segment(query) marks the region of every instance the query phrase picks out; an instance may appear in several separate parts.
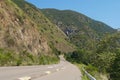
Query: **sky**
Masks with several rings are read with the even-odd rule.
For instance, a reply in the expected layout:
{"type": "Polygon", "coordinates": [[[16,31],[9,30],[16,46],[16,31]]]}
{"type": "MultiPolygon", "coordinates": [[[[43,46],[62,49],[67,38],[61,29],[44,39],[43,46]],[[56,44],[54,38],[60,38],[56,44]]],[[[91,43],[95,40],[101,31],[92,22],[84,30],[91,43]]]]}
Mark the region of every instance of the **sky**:
{"type": "Polygon", "coordinates": [[[61,10],[71,10],[79,12],[89,17],[98,21],[101,21],[112,27],[116,29],[119,28],[120,28],[120,0],[26,0],[29,2],[33,4],[37,7],[42,9],[43,8],[53,8],[61,10]]]}

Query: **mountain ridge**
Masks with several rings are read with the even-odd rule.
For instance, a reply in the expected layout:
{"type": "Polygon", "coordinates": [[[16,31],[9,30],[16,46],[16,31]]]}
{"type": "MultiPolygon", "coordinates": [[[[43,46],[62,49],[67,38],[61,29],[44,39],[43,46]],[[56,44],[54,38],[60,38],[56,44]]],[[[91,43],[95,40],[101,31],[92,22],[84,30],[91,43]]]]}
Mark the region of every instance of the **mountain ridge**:
{"type": "Polygon", "coordinates": [[[50,9],[40,9],[43,13],[51,22],[55,24],[70,38],[71,42],[77,46],[82,49],[83,48],[87,49],[87,46],[92,47],[94,46],[91,46],[91,42],[96,43],[93,41],[97,41],[103,36],[107,33],[111,33],[110,34],[115,32],[116,30],[107,25],[102,22],[98,21],[96,21],[82,14],[75,11],[68,10],[64,10],[50,9]]]}

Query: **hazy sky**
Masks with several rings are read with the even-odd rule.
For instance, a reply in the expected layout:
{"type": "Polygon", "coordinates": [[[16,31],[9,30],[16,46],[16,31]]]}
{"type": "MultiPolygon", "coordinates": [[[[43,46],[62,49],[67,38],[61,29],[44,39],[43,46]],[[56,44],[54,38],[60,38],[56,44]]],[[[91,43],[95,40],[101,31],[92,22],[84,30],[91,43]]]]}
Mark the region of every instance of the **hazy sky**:
{"type": "Polygon", "coordinates": [[[30,2],[40,8],[54,8],[62,10],[64,10],[68,9],[76,11],[81,13],[87,15],[87,16],[99,21],[101,21],[109,25],[114,28],[120,28],[120,0],[28,0],[26,1],[30,2]]]}

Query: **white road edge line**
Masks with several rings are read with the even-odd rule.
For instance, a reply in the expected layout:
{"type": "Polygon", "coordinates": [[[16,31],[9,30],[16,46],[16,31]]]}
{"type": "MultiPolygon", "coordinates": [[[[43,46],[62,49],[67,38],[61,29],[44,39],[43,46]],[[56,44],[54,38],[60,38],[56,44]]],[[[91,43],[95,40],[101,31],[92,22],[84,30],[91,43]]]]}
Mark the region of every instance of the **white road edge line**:
{"type": "Polygon", "coordinates": [[[28,76],[19,78],[17,79],[21,80],[31,80],[31,77],[26,77],[28,76]]]}

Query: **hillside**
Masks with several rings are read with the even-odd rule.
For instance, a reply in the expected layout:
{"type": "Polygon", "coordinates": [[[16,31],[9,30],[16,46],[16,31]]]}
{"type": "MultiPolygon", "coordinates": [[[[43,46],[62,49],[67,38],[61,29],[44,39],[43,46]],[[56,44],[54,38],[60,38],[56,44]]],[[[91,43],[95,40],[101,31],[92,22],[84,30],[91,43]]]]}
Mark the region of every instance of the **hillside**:
{"type": "Polygon", "coordinates": [[[87,66],[84,66],[87,71],[94,76],[97,80],[119,80],[120,78],[120,70],[119,72],[120,68],[119,70],[120,64],[120,32],[117,32],[113,34],[107,34],[99,41],[97,45],[97,49],[93,52],[87,51],[88,50],[78,49],[78,50],[68,54],[66,54],[66,59],[71,62],[74,63],[82,64],[80,63],[82,63],[86,65],[87,66]],[[106,79],[105,78],[106,75],[106,79]]]}
{"type": "Polygon", "coordinates": [[[7,53],[5,52],[9,53],[9,51],[19,54],[29,53],[33,55],[39,55],[56,56],[54,55],[59,53],[57,52],[69,52],[73,50],[72,45],[68,42],[67,38],[63,32],[57,27],[48,20],[41,12],[41,11],[34,6],[29,3],[28,3],[23,0],[1,0],[0,3],[0,55],[1,53],[0,58],[4,58],[2,53],[7,53]],[[8,49],[8,52],[7,51],[8,49]]]}
{"type": "Polygon", "coordinates": [[[89,46],[89,49],[93,49],[96,47],[94,46],[97,40],[98,42],[102,36],[107,33],[113,33],[115,30],[109,26],[99,21],[94,20],[80,13],[73,11],[69,10],[65,10],[49,9],[41,9],[41,10],[51,21],[52,22],[58,26],[70,39],[72,43],[76,44],[79,48],[84,49],[82,48],[88,49],[89,46]]]}
{"type": "Polygon", "coordinates": [[[101,72],[106,70],[106,72],[108,72],[110,79],[111,80],[119,80],[120,78],[120,73],[119,69],[120,65],[120,32],[118,32],[111,35],[108,35],[104,36],[104,38],[100,41],[98,45],[99,45],[97,50],[96,53],[97,53],[96,56],[95,60],[96,60],[95,62],[93,59],[92,63],[93,61],[93,65],[99,68],[99,72],[100,70],[101,72]]]}

